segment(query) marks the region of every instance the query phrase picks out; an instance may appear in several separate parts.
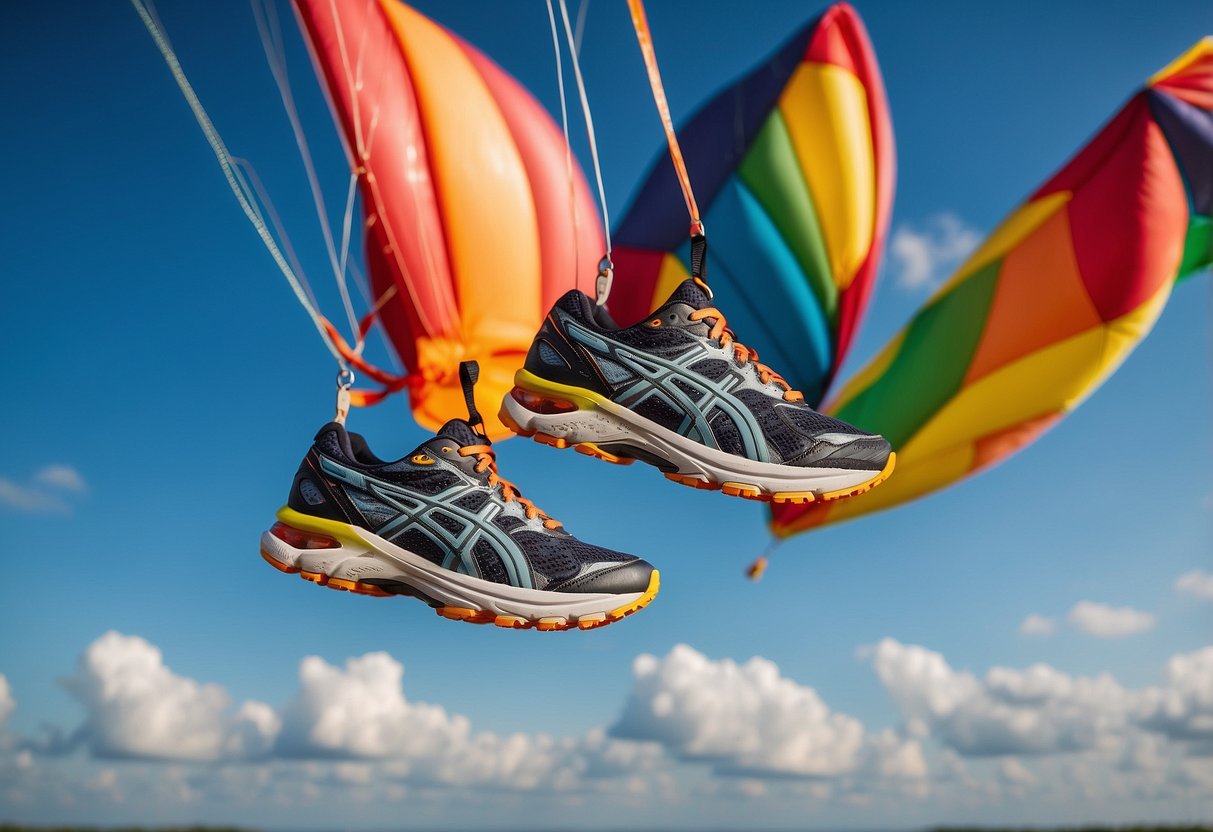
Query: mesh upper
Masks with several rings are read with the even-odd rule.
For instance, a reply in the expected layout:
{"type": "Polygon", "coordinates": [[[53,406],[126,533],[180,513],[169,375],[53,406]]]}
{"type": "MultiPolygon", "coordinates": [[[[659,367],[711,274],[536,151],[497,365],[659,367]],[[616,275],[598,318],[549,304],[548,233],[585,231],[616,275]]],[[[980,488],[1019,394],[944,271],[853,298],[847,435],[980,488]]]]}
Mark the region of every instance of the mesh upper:
{"type": "Polygon", "coordinates": [[[682,303],[697,309],[702,309],[713,305],[712,301],[697,283],[692,279],[687,279],[678,285],[665,304],[682,303]]]}
{"type": "Polygon", "coordinates": [[[709,424],[720,449],[728,453],[739,455],[744,455],[744,444],[741,438],[740,432],[732,418],[718,409],[713,409],[709,419],[709,424]]]}
{"type": "Polygon", "coordinates": [[[498,583],[508,584],[509,580],[507,571],[499,555],[487,541],[481,539],[473,549],[472,553],[482,578],[498,583]]]}
{"type": "Polygon", "coordinates": [[[642,324],[610,333],[612,338],[635,348],[663,356],[675,355],[684,351],[696,341],[695,336],[678,328],[654,328],[642,324]]]}
{"type": "Polygon", "coordinates": [[[650,395],[632,408],[636,413],[668,429],[676,431],[682,424],[684,420],[684,414],[657,396],[650,395]]]}
{"type": "Polygon", "coordinates": [[[466,420],[460,419],[451,419],[440,428],[436,435],[448,438],[463,446],[486,444],[485,438],[476,432],[466,420]]]}
{"type": "Polygon", "coordinates": [[[437,544],[426,534],[416,529],[410,529],[392,541],[398,545],[440,566],[445,558],[445,550],[437,544]]]}
{"type": "MultiPolygon", "coordinates": [[[[418,513],[402,508],[412,504],[406,496],[382,497],[348,477],[323,480],[327,487],[339,492],[363,518],[355,521],[381,533],[389,526],[401,530],[391,534],[391,542],[441,567],[450,556],[440,528],[456,539],[468,531],[467,519],[458,515],[464,512],[483,513],[487,502],[502,503],[500,490],[487,488],[488,474],[482,476],[479,487],[443,465],[411,463],[411,455],[391,463],[380,463],[358,439],[357,457],[353,459],[342,428],[334,424],[316,437],[315,450],[361,473],[367,481],[387,483],[426,498],[463,484],[460,496],[446,504],[453,510],[448,514],[438,508],[418,513]]],[[[508,535],[513,545],[481,535],[469,553],[480,578],[497,583],[511,583],[503,551],[520,560],[519,567],[532,571],[536,588],[579,577],[589,563],[637,561],[635,557],[584,543],[559,529],[536,530],[518,516],[498,512],[491,520],[479,519],[508,535]]],[[[465,420],[455,419],[444,425],[439,435],[462,445],[486,442],[465,420]]]]}
{"type": "Polygon", "coordinates": [[[512,535],[522,547],[533,569],[552,582],[562,581],[577,575],[583,565],[604,562],[624,562],[636,559],[632,556],[589,544],[568,535],[548,535],[531,531],[523,531],[512,535]]]}

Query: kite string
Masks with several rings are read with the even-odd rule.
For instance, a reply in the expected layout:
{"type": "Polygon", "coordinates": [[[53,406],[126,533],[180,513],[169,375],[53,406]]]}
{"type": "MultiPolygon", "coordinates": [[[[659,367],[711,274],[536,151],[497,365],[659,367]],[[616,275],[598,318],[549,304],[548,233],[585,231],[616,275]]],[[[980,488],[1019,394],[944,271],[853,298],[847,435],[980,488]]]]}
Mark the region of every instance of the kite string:
{"type": "MultiPolygon", "coordinates": [[[[344,265],[347,260],[348,236],[343,239],[342,251],[338,253],[325,202],[308,141],[302,127],[290,84],[277,14],[271,0],[250,0],[254,18],[268,65],[277,87],[305,170],[322,236],[351,331],[357,335],[359,325],[348,287],[344,265]]],[[[347,201],[347,213],[353,207],[347,201]]],[[[356,348],[361,351],[362,345],[360,340],[356,348]]]]}
{"type": "MultiPolygon", "coordinates": [[[[603,220],[603,226],[605,243],[604,266],[608,271],[611,267],[611,236],[609,216],[596,141],[596,136],[591,112],[567,7],[566,0],[559,0],[560,11],[580,99],[595,176],[603,220]]],[[[599,301],[602,302],[606,299],[600,295],[599,301]]]]}
{"type": "Polygon", "coordinates": [[[313,304],[298,277],[284,256],[236,173],[234,160],[187,78],[162,28],[152,17],[142,0],[131,0],[132,5],[142,21],[160,52],[213,152],[229,186],[245,214],[311,320],[322,340],[344,373],[350,372],[338,348],[325,329],[326,321],[313,304]]]}
{"type": "Polygon", "coordinates": [[[555,59],[561,111],[561,122],[565,146],[565,159],[568,205],[572,232],[573,250],[573,279],[575,289],[579,289],[580,256],[578,248],[579,242],[579,225],[575,194],[575,187],[567,112],[567,107],[560,42],[558,37],[552,0],[546,0],[546,4],[549,20],[555,59]]]}
{"type": "Polygon", "coordinates": [[[690,233],[693,237],[705,233],[697,204],[672,120],[660,73],[644,6],[642,0],[628,0],[634,29],[644,60],[655,103],[665,132],[671,158],[691,221],[690,233]]]}

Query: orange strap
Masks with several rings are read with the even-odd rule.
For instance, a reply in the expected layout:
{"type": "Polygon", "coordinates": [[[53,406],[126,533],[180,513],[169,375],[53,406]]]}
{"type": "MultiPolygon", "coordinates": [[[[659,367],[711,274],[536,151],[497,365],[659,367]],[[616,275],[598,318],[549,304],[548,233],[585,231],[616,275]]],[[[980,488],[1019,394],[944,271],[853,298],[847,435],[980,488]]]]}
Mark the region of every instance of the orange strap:
{"type": "MultiPolygon", "coordinates": [[[[416,380],[416,376],[411,374],[399,375],[383,370],[369,363],[347,343],[340,333],[327,318],[320,316],[325,331],[334,346],[347,363],[383,386],[380,390],[350,390],[350,404],[359,407],[369,406],[379,403],[390,395],[403,389],[416,380]]],[[[359,328],[360,339],[364,339],[377,314],[373,311],[361,321],[359,328]]]]}
{"type": "Polygon", "coordinates": [[[633,25],[646,66],[654,98],[668,142],[670,154],[680,185],[691,221],[690,233],[692,237],[703,234],[703,227],[696,202],[670,114],[644,7],[643,0],[628,0],[633,25]]]}

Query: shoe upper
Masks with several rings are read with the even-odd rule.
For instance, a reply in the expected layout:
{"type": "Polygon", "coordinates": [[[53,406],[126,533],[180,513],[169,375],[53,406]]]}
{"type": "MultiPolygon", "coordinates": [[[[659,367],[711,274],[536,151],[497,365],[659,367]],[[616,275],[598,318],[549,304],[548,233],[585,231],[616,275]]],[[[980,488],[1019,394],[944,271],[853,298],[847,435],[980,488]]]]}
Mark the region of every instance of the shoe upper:
{"type": "Polygon", "coordinates": [[[542,378],[595,391],[654,423],[715,449],[757,461],[804,467],[880,470],[885,466],[891,449],[887,440],[815,411],[749,353],[743,361],[727,330],[716,326],[716,318],[696,313],[713,308],[709,294],[690,278],[679,285],[665,304],[634,326],[617,327],[607,312],[578,290],[567,292],[548,314],[527,355],[525,369],[542,378]]]}
{"type": "Polygon", "coordinates": [[[386,462],[371,453],[364,439],[335,422],[322,427],[296,475],[287,504],[296,511],[356,525],[442,567],[493,582],[543,591],[590,593],[641,593],[647,588],[653,568],[645,560],[579,541],[522,497],[511,484],[497,476],[486,438],[461,419],[452,419],[435,436],[398,461],[386,462]]]}

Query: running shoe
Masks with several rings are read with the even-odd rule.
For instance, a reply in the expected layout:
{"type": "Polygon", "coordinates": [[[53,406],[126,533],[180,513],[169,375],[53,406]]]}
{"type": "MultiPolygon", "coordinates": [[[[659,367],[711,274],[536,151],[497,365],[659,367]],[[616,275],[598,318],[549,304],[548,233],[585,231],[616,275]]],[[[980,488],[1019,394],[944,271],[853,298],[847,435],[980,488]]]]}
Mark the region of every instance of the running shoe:
{"type": "Polygon", "coordinates": [[[374,596],[408,595],[425,601],[445,618],[518,629],[535,627],[540,630],[588,629],[611,623],[646,606],[657,595],[660,574],[645,560],[578,541],[498,474],[493,450],[469,394],[476,372],[463,366],[471,419],[451,419],[433,437],[399,460],[387,462],[372,454],[363,438],[334,421],[321,428],[296,475],[286,505],[277,513],[277,522],[261,538],[261,554],[271,566],[330,588],[374,596]]]}
{"type": "Polygon", "coordinates": [[[886,439],[814,411],[782,377],[760,362],[756,353],[735,340],[705,283],[691,278],[680,284],[666,303],[642,321],[620,329],[604,309],[578,290],[565,294],[548,314],[502,407],[500,418],[512,431],[559,448],[570,447],[610,462],[628,464],[638,459],[660,468],[670,480],[699,488],[719,489],[731,495],[766,501],[802,503],[853,496],[875,487],[892,473],[896,459],[886,439]]]}

